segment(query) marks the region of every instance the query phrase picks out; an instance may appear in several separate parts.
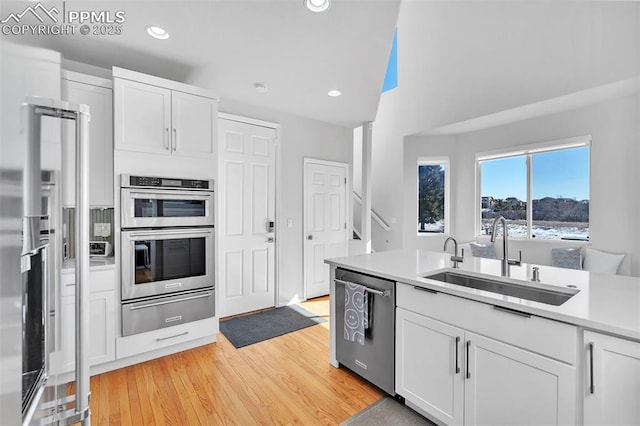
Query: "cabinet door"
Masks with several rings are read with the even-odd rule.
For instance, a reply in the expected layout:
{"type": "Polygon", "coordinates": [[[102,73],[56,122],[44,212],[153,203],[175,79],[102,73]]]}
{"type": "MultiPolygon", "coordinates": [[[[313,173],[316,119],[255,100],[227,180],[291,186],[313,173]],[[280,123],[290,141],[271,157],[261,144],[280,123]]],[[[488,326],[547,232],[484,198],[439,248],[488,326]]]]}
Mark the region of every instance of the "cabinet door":
{"type": "Polygon", "coordinates": [[[113,291],[106,291],[104,292],[92,293],[90,296],[90,324],[89,361],[90,365],[95,365],[115,360],[115,319],[116,311],[113,291]]]}
{"type": "Polygon", "coordinates": [[[586,362],[584,412],[584,425],[640,425],[640,343],[625,340],[592,332],[585,332],[586,362]]]}
{"type": "MultiPolygon", "coordinates": [[[[95,365],[115,360],[115,295],[114,291],[103,291],[105,292],[90,293],[89,302],[90,319],[89,326],[90,341],[88,342],[89,360],[90,365],[95,365]]],[[[72,372],[75,368],[75,333],[76,329],[75,312],[75,295],[61,297],[60,320],[61,327],[59,332],[60,340],[60,352],[55,358],[56,362],[51,369],[56,373],[72,372]]]]}
{"type": "Polygon", "coordinates": [[[55,373],[63,373],[71,371],[75,369],[75,307],[75,296],[66,296],[61,298],[61,302],[59,311],[60,319],[60,329],[58,333],[60,341],[60,352],[56,358],[59,361],[51,367],[55,373]]]}
{"type": "Polygon", "coordinates": [[[127,80],[115,78],[114,83],[114,114],[115,148],[121,150],[126,150],[150,153],[170,154],[171,93],[168,89],[127,80]]]}
{"type": "Polygon", "coordinates": [[[396,392],[443,423],[450,425],[463,425],[463,420],[464,387],[462,347],[464,334],[462,330],[397,307],[396,316],[396,392]]]}
{"type": "Polygon", "coordinates": [[[564,425],[575,424],[576,404],[575,375],[575,367],[484,337],[471,333],[466,333],[465,351],[469,361],[465,366],[466,381],[465,386],[465,425],[514,425],[518,424],[541,425],[564,425]]]}
{"type": "MultiPolygon", "coordinates": [[[[113,206],[113,148],[112,125],[112,89],[65,79],[63,83],[63,97],[70,102],[80,104],[87,104],[90,108],[91,119],[89,129],[90,154],[89,181],[90,206],[113,206]]],[[[63,205],[68,206],[75,206],[75,123],[64,119],[63,138],[63,205]]]]}
{"type": "Polygon", "coordinates": [[[199,157],[214,157],[216,150],[217,116],[217,100],[185,93],[173,91],[172,96],[172,151],[176,155],[199,157]]]}

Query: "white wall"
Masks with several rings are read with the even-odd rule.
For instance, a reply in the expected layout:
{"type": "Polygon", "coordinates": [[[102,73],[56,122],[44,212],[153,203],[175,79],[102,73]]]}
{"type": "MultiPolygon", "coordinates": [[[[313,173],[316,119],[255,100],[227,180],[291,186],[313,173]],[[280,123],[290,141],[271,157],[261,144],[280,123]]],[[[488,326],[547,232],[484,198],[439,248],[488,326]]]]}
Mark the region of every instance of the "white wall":
{"type": "MultiPolygon", "coordinates": [[[[398,87],[382,95],[373,130],[373,207],[388,223],[393,216],[399,218],[389,233],[373,228],[373,247],[377,251],[415,245],[415,241],[403,241],[406,237],[404,220],[414,221],[413,216],[403,211],[404,152],[404,137],[448,125],[634,77],[640,74],[640,4],[635,2],[403,2],[398,19],[398,87]]],[[[465,213],[457,205],[454,218],[465,213]]]]}
{"type": "MultiPolygon", "coordinates": [[[[277,219],[279,252],[278,266],[279,282],[279,304],[284,305],[304,299],[303,284],[303,240],[304,236],[303,223],[303,159],[306,157],[348,163],[351,168],[353,152],[353,133],[352,129],[240,103],[227,99],[221,99],[219,111],[280,124],[279,146],[281,163],[281,185],[276,189],[280,202],[280,215],[277,219]],[[293,228],[287,228],[287,219],[293,220],[293,228]]],[[[351,188],[347,188],[347,193],[351,194],[351,188]]]]}
{"type": "MultiPolygon", "coordinates": [[[[435,155],[451,155],[451,162],[454,223],[451,234],[461,241],[476,240],[474,213],[477,207],[475,164],[476,153],[499,150],[508,150],[514,147],[578,136],[591,135],[590,245],[596,249],[627,254],[619,272],[640,276],[640,239],[638,189],[640,185],[640,174],[638,164],[640,157],[640,123],[638,119],[640,96],[635,94],[596,105],[483,130],[448,137],[422,136],[408,137],[405,143],[405,181],[404,188],[406,217],[415,220],[415,206],[415,167],[418,156],[435,155]]],[[[575,242],[512,240],[510,257],[517,257],[518,249],[523,251],[523,260],[527,262],[550,264],[550,248],[560,246],[576,246],[575,242]]],[[[441,239],[416,236],[415,230],[407,224],[405,228],[405,245],[413,247],[421,247],[442,250],[441,239]]]]}

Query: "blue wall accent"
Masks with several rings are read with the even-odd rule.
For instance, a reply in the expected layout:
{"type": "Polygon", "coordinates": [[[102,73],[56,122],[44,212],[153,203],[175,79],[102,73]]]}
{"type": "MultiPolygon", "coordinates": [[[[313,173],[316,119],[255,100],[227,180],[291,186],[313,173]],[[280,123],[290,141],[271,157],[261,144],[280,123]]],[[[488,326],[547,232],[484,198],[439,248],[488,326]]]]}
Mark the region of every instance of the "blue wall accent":
{"type": "Polygon", "coordinates": [[[382,89],[382,93],[395,88],[398,86],[397,53],[397,28],[394,33],[394,37],[390,54],[388,64],[384,81],[382,89]]]}

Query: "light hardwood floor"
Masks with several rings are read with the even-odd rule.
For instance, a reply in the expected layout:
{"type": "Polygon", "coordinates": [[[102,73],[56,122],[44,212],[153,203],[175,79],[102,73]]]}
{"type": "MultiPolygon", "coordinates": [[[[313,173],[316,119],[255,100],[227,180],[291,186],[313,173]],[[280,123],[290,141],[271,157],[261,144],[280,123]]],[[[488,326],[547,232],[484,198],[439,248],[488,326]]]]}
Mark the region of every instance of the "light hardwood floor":
{"type": "Polygon", "coordinates": [[[336,369],[328,364],[329,328],[328,324],[329,302],[327,297],[302,303],[303,307],[328,320],[324,323],[236,350],[223,335],[219,333],[217,343],[91,377],[91,399],[92,424],[100,426],[107,425],[294,425],[337,424],[381,398],[384,393],[344,368],[336,369]]]}

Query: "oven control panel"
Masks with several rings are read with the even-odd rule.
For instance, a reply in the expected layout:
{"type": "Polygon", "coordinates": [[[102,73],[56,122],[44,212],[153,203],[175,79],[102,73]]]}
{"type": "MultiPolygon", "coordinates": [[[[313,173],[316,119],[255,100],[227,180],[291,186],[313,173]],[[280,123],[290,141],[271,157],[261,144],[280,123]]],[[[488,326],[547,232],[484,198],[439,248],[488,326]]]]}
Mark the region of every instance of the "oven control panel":
{"type": "Polygon", "coordinates": [[[122,175],[122,187],[133,187],[170,188],[183,189],[200,190],[213,191],[213,180],[199,180],[158,177],[122,175]]]}

